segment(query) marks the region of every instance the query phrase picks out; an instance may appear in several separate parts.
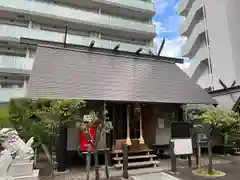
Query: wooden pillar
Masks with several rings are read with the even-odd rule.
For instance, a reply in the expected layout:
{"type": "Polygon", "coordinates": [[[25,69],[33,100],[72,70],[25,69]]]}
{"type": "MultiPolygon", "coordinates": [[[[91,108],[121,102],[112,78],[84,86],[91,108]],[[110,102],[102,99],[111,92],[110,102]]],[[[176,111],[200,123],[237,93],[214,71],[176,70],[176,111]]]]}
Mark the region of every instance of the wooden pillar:
{"type": "MultiPolygon", "coordinates": [[[[109,136],[109,134],[105,134],[104,149],[105,164],[105,169],[106,179],[109,179],[109,175],[108,162],[109,158],[108,157],[107,142],[109,142],[106,140],[110,138],[108,138],[109,136]]],[[[103,113],[104,123],[106,123],[106,114],[107,110],[106,107],[106,103],[104,100],[104,104],[103,113]]]]}
{"type": "Polygon", "coordinates": [[[142,105],[140,105],[140,131],[139,144],[145,144],[143,136],[143,133],[142,130],[143,132],[142,127],[142,105]]]}
{"type": "Polygon", "coordinates": [[[125,144],[123,150],[123,177],[124,179],[128,179],[129,178],[128,173],[128,148],[127,144],[125,144]]]}
{"type": "Polygon", "coordinates": [[[130,124],[130,105],[127,105],[127,136],[126,143],[129,147],[131,145],[130,132],[130,126],[129,128],[130,124]]]}
{"type": "Polygon", "coordinates": [[[115,107],[113,104],[112,111],[112,119],[113,123],[112,138],[112,148],[115,147],[116,141],[116,136],[115,131],[116,125],[116,121],[115,116],[116,118],[115,114],[116,112],[115,107]]]}
{"type": "Polygon", "coordinates": [[[57,147],[56,147],[57,149],[56,156],[58,164],[57,169],[59,171],[65,171],[67,167],[67,127],[65,126],[61,126],[63,127],[60,127],[59,131],[59,135],[57,141],[57,147]]]}

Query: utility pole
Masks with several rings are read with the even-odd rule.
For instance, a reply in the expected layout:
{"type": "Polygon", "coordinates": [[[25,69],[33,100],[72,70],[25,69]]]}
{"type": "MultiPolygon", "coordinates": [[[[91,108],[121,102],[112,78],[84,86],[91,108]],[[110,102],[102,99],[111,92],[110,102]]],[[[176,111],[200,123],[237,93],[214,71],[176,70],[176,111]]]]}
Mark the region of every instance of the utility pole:
{"type": "Polygon", "coordinates": [[[207,21],[206,12],[205,0],[202,0],[203,14],[204,18],[205,32],[205,37],[207,49],[208,57],[208,67],[210,82],[211,83],[210,86],[212,92],[214,89],[213,75],[212,66],[211,57],[211,53],[209,41],[208,29],[208,25],[207,21]]]}

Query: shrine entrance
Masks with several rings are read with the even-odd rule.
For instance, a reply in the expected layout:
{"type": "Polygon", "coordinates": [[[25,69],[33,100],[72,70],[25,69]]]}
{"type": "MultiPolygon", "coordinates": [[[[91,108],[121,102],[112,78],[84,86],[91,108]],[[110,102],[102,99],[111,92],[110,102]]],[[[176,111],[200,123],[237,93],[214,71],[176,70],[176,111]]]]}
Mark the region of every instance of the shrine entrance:
{"type": "Polygon", "coordinates": [[[142,117],[142,107],[141,105],[136,103],[128,104],[122,104],[118,103],[120,104],[115,104],[113,108],[113,128],[114,126],[113,135],[113,149],[117,148],[118,149],[119,148],[114,145],[118,144],[116,142],[120,140],[120,141],[125,143],[129,145],[130,146],[132,145],[131,140],[136,140],[140,141],[137,143],[141,144],[145,144],[143,136],[142,117]]]}
{"type": "Polygon", "coordinates": [[[126,144],[128,145],[128,158],[130,163],[128,165],[129,167],[133,167],[155,165],[158,163],[152,159],[157,156],[149,153],[153,150],[148,148],[148,146],[145,141],[143,134],[143,108],[144,104],[133,103],[125,104],[127,103],[122,104],[118,103],[113,105],[112,118],[113,116],[113,129],[112,136],[113,134],[112,141],[113,139],[112,148],[112,153],[113,159],[112,157],[113,163],[116,168],[122,168],[123,154],[123,145],[126,144]]]}

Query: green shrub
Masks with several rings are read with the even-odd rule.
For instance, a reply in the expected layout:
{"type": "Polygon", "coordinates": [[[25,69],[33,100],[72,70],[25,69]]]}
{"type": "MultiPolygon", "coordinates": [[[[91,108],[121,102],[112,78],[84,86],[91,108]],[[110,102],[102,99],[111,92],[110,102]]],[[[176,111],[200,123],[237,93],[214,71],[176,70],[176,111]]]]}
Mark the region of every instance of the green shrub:
{"type": "Polygon", "coordinates": [[[83,107],[85,107],[85,102],[78,100],[60,100],[38,99],[31,99],[22,98],[18,99],[11,99],[9,105],[9,121],[18,132],[21,137],[26,141],[31,137],[35,137],[35,142],[38,144],[42,143],[47,144],[52,144],[52,138],[57,135],[57,130],[60,126],[65,125],[70,122],[76,120],[76,115],[81,113],[77,113],[77,110],[79,110],[83,107]]]}
{"type": "Polygon", "coordinates": [[[0,128],[6,128],[11,127],[11,124],[9,120],[9,112],[7,107],[3,108],[0,108],[0,128]]]}

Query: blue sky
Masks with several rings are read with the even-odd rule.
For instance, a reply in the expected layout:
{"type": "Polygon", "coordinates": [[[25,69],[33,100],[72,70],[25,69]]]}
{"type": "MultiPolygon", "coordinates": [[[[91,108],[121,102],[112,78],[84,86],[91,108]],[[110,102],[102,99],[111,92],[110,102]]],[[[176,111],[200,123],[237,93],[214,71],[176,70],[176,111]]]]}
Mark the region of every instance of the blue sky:
{"type": "Polygon", "coordinates": [[[181,17],[179,16],[178,15],[178,7],[180,0],[155,0],[156,14],[153,18],[154,21],[156,25],[156,28],[157,36],[155,40],[158,46],[160,45],[163,38],[165,37],[166,39],[166,43],[163,50],[162,55],[174,57],[180,57],[180,48],[181,46],[184,42],[183,38],[179,36],[179,29],[181,21],[181,17]]]}

